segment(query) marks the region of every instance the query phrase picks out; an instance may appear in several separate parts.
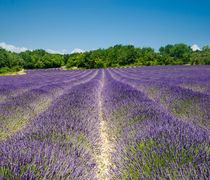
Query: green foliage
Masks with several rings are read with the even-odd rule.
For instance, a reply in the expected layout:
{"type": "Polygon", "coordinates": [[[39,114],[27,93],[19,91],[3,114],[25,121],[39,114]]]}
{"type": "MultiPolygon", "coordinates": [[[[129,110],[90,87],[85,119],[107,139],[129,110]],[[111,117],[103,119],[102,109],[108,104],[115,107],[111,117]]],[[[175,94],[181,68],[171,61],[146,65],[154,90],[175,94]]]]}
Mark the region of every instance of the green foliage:
{"type": "Polygon", "coordinates": [[[96,59],[95,64],[95,68],[105,68],[105,63],[101,60],[103,59],[98,59],[100,58],[96,59]]]}
{"type": "Polygon", "coordinates": [[[190,59],[190,54],[191,56],[192,51],[191,47],[185,44],[181,43],[182,44],[168,45],[164,46],[166,47],[161,47],[159,50],[160,54],[162,58],[162,64],[165,63],[165,65],[170,65],[168,64],[175,65],[181,65],[188,64],[190,59]]]}
{"type": "Polygon", "coordinates": [[[210,45],[207,45],[203,47],[202,50],[205,51],[210,51],[210,45]]]}
{"type": "Polygon", "coordinates": [[[48,53],[44,50],[40,49],[32,51],[27,51],[20,53],[20,56],[24,59],[24,63],[25,62],[23,67],[26,69],[37,69],[54,68],[61,67],[61,65],[64,65],[64,56],[62,55],[56,54],[52,54],[48,53]]]}
{"type": "Polygon", "coordinates": [[[202,51],[196,51],[192,52],[190,59],[190,64],[193,65],[210,65],[210,46],[204,46],[202,49],[202,51]]]}
{"type": "Polygon", "coordinates": [[[136,48],[131,45],[123,46],[125,45],[116,45],[107,49],[100,49],[83,53],[70,55],[67,64],[68,68],[74,67],[85,68],[97,68],[110,67],[135,66],[140,66],[163,65],[174,65],[197,64],[209,64],[209,46],[205,46],[202,51],[198,51],[194,52],[192,50],[188,45],[181,43],[182,44],[168,45],[159,49],[159,53],[155,52],[151,47],[136,48]],[[200,53],[198,54],[203,57],[200,61],[197,55],[196,57],[196,53],[200,53]]]}
{"type": "Polygon", "coordinates": [[[64,55],[47,53],[45,50],[39,49],[32,51],[27,51],[19,53],[13,53],[2,48],[0,48],[0,73],[4,73],[17,71],[23,68],[26,69],[36,69],[55,68],[60,67],[65,65],[68,68],[76,67],[89,69],[96,68],[114,67],[131,66],[140,66],[163,65],[183,65],[187,64],[196,65],[210,65],[210,46],[208,45],[203,47],[201,51],[194,51],[187,45],[182,43],[180,44],[170,45],[170,44],[160,48],[158,53],[154,51],[151,47],[136,48],[132,45],[116,45],[107,49],[99,49],[92,51],[82,53],[66,54],[64,55]]]}
{"type": "Polygon", "coordinates": [[[22,66],[24,63],[23,59],[21,58],[19,54],[10,52],[5,50],[6,49],[0,48],[0,73],[15,72],[13,71],[20,70],[22,66]]]}
{"type": "Polygon", "coordinates": [[[12,71],[11,70],[11,69],[7,67],[2,67],[1,69],[0,67],[0,72],[1,74],[5,74],[12,71]]]}
{"type": "Polygon", "coordinates": [[[13,53],[2,48],[0,48],[0,73],[5,74],[3,73],[15,72],[21,70],[22,68],[27,69],[37,69],[50,68],[54,68],[61,67],[63,64],[64,66],[64,57],[63,55],[55,54],[50,54],[48,53],[44,50],[40,49],[32,51],[27,51],[19,53],[13,53]]]}

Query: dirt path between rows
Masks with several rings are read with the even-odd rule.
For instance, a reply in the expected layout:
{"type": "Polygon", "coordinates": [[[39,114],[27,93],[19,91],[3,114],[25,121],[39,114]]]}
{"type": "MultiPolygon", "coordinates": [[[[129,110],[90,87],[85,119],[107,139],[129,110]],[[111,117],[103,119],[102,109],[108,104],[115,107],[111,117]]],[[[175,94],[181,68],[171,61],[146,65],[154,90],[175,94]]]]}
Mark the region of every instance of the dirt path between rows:
{"type": "Polygon", "coordinates": [[[103,99],[101,94],[104,86],[104,71],[102,71],[102,75],[101,86],[98,92],[99,102],[98,101],[99,112],[98,119],[99,117],[100,127],[99,131],[100,135],[100,152],[97,158],[98,167],[97,178],[97,179],[102,180],[108,180],[109,178],[109,171],[111,167],[111,154],[113,147],[112,149],[112,144],[109,139],[108,132],[107,122],[104,120],[103,107],[102,109],[103,99]]]}

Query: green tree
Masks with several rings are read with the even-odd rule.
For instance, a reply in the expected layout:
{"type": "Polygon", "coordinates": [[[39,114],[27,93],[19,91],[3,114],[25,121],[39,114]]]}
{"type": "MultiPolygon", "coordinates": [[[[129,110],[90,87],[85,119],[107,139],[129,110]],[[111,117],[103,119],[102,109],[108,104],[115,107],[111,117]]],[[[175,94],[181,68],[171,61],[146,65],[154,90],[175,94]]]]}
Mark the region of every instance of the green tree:
{"type": "Polygon", "coordinates": [[[202,51],[195,51],[191,53],[190,62],[191,65],[210,65],[210,46],[204,46],[202,49],[202,51]]]}
{"type": "Polygon", "coordinates": [[[103,61],[101,60],[103,59],[97,58],[95,61],[95,68],[105,68],[105,62],[103,61]]]}

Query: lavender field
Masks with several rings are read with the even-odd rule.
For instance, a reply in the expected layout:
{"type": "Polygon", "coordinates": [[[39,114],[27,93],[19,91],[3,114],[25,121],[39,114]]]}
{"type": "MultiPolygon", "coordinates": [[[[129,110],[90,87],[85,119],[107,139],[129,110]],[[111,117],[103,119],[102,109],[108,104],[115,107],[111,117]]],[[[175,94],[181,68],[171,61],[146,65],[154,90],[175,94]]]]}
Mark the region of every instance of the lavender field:
{"type": "Polygon", "coordinates": [[[169,66],[135,67],[85,70],[40,70],[28,71],[26,75],[14,76],[0,76],[0,179],[77,179],[81,180],[92,179],[193,179],[209,179],[210,154],[210,140],[209,136],[210,128],[210,66],[169,66]]]}

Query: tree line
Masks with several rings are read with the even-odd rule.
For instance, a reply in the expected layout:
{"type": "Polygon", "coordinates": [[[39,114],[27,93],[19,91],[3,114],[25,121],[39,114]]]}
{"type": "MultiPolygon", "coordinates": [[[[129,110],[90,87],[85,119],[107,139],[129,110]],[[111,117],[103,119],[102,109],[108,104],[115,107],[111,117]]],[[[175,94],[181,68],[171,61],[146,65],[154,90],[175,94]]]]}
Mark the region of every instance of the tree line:
{"type": "Polygon", "coordinates": [[[41,49],[30,51],[28,50],[24,52],[18,53],[11,52],[4,49],[0,47],[0,73],[4,73],[18,71],[22,69],[36,69],[57,68],[63,66],[70,68],[75,67],[87,69],[98,68],[112,67],[131,66],[141,66],[164,65],[187,65],[185,64],[194,65],[210,65],[210,45],[204,46],[201,50],[193,51],[190,46],[182,43],[181,44],[169,45],[160,48],[158,53],[153,48],[149,47],[137,48],[132,45],[116,45],[107,49],[99,49],[82,53],[66,54],[63,55],[59,54],[51,54],[41,49]]]}
{"type": "Polygon", "coordinates": [[[5,73],[18,71],[24,68],[25,69],[38,69],[55,68],[62,67],[60,66],[64,65],[63,59],[63,55],[57,54],[51,54],[47,52],[44,50],[40,49],[32,51],[27,50],[27,51],[19,53],[16,53],[8,51],[2,48],[0,48],[0,73],[5,73]]]}

